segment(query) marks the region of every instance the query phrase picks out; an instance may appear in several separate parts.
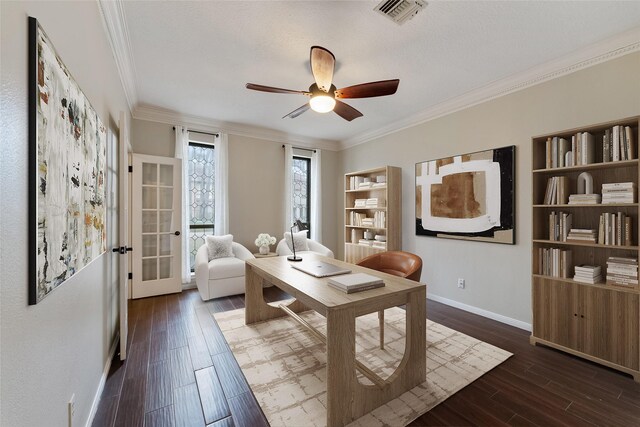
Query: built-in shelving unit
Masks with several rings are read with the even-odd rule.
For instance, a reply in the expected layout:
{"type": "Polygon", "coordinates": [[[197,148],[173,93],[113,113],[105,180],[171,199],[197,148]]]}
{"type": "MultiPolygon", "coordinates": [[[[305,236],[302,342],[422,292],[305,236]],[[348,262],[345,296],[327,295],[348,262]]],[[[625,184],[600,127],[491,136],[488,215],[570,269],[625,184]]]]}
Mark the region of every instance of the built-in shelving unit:
{"type": "Polygon", "coordinates": [[[388,250],[401,250],[401,169],[393,166],[382,167],[354,172],[345,174],[345,246],[344,257],[346,262],[356,263],[361,259],[372,254],[388,250]],[[373,237],[384,236],[385,242],[378,240],[364,242],[365,231],[370,231],[373,237]],[[370,200],[368,204],[362,206],[362,200],[370,200]],[[369,224],[374,218],[376,223],[369,224]]]}
{"type": "MultiPolygon", "coordinates": [[[[615,275],[608,263],[612,258],[638,260],[640,253],[640,216],[637,192],[639,178],[638,145],[639,116],[616,121],[557,132],[532,138],[532,289],[533,321],[532,344],[544,344],[633,375],[635,380],[640,382],[640,293],[638,285],[631,279],[627,285],[606,279],[615,275]],[[634,202],[603,204],[571,204],[563,200],[558,204],[545,204],[550,177],[567,177],[569,194],[576,194],[579,180],[585,182],[583,172],[587,172],[593,180],[593,193],[601,193],[603,184],[622,183],[633,183],[634,202]],[[594,147],[590,164],[564,166],[565,161],[555,163],[563,167],[550,167],[549,155],[553,153],[550,143],[555,137],[559,151],[560,139],[575,149],[577,134],[587,135],[594,147]],[[617,244],[604,244],[601,239],[601,215],[611,213],[630,218],[630,224],[623,222],[622,234],[628,226],[628,240],[621,245],[619,229],[617,244]],[[571,216],[570,227],[565,224],[564,233],[569,228],[596,232],[596,241],[573,241],[566,237],[554,238],[555,226],[551,218],[552,213],[571,216]],[[623,142],[631,154],[629,159],[610,161],[606,156],[612,142],[611,129],[615,126],[629,127],[632,137],[623,142]],[[601,279],[592,284],[575,280],[575,266],[586,266],[601,269],[601,279]],[[556,263],[560,258],[562,266],[549,275],[549,262],[556,263]],[[553,250],[558,257],[549,257],[553,250]]],[[[629,271],[636,269],[635,277],[637,281],[637,266],[630,264],[629,271]]]]}

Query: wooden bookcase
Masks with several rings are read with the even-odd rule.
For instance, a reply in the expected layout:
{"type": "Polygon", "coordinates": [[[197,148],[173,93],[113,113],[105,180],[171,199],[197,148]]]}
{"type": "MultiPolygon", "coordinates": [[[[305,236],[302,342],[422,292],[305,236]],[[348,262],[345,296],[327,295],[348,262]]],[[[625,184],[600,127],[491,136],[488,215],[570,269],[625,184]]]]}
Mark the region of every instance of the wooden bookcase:
{"type": "Polygon", "coordinates": [[[633,375],[635,381],[640,382],[640,306],[638,286],[623,287],[610,285],[605,282],[607,259],[612,256],[638,259],[640,238],[639,203],[545,205],[544,200],[548,179],[555,176],[568,177],[570,194],[576,194],[578,175],[583,172],[589,172],[593,177],[593,193],[600,193],[604,183],[632,182],[639,185],[638,138],[640,116],[600,124],[557,132],[532,138],[532,296],[533,330],[530,340],[532,344],[544,344],[633,375]],[[583,243],[549,240],[549,216],[552,211],[572,213],[572,228],[598,229],[600,214],[608,212],[622,212],[631,218],[632,241],[630,245],[614,246],[595,243],[583,243]],[[546,168],[547,142],[548,137],[562,137],[570,140],[578,132],[588,132],[595,136],[595,163],[583,165],[555,168],[546,168]],[[602,162],[604,131],[616,125],[631,126],[635,159],[609,162],[602,162]],[[572,261],[569,278],[547,276],[540,274],[539,248],[558,248],[571,251],[572,261]],[[573,280],[574,266],[583,264],[601,266],[603,283],[587,284],[573,280]]]}
{"type": "Polygon", "coordinates": [[[402,245],[401,222],[401,210],[402,176],[400,168],[391,166],[382,167],[355,172],[345,174],[345,213],[344,217],[345,231],[345,241],[344,258],[346,262],[355,263],[369,255],[387,250],[401,250],[402,245]],[[351,221],[352,212],[366,215],[366,217],[373,217],[378,212],[383,212],[385,216],[385,222],[384,227],[377,227],[354,225],[351,221]],[[378,176],[384,176],[386,180],[386,185],[373,188],[361,188],[351,189],[352,178],[359,177],[370,179],[375,182],[378,176]],[[386,235],[386,248],[378,248],[357,243],[363,238],[366,230],[370,231],[375,235],[386,235]],[[355,199],[370,199],[377,198],[385,201],[384,207],[360,208],[355,208],[355,199]],[[356,238],[354,243],[352,239],[354,234],[356,238]]]}

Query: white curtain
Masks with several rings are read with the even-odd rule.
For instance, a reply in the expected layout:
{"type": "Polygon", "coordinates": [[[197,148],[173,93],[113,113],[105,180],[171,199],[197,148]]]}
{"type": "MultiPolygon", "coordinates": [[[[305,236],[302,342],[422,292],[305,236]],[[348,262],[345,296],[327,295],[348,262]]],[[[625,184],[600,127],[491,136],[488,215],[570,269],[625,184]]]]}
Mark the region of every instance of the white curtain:
{"type": "Polygon", "coordinates": [[[289,144],[284,144],[284,150],[285,162],[284,167],[285,171],[284,176],[284,232],[289,231],[292,225],[293,196],[293,192],[292,188],[293,182],[292,170],[293,166],[293,147],[289,144]]]}
{"type": "Polygon", "coordinates": [[[181,208],[182,212],[181,231],[181,240],[182,252],[181,271],[182,283],[191,283],[191,278],[190,255],[189,246],[189,236],[190,238],[189,227],[190,218],[189,185],[188,175],[189,167],[189,157],[188,153],[189,147],[189,140],[188,131],[181,126],[175,126],[175,158],[182,160],[182,201],[181,208]]]}
{"type": "Polygon", "coordinates": [[[313,152],[311,159],[311,212],[310,216],[311,230],[311,239],[321,243],[322,241],[322,214],[322,196],[321,163],[321,150],[317,149],[313,152]]]}
{"type": "Polygon", "coordinates": [[[229,233],[229,214],[228,191],[228,134],[220,132],[214,139],[215,151],[215,202],[214,235],[224,235],[229,233]]]}

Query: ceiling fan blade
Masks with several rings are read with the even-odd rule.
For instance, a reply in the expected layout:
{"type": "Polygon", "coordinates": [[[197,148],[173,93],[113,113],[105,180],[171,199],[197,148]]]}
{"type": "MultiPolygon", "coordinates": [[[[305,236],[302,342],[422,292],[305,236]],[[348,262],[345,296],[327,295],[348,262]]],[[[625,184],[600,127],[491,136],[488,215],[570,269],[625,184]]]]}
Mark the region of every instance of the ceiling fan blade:
{"type": "Polygon", "coordinates": [[[307,103],[293,111],[284,116],[283,115],[283,119],[288,117],[293,119],[299,116],[305,112],[310,108],[310,105],[307,103]]]}
{"type": "Polygon", "coordinates": [[[335,91],[336,98],[364,98],[391,95],[395,93],[399,84],[399,79],[395,79],[391,80],[386,80],[360,84],[339,89],[335,91]]]}
{"type": "Polygon", "coordinates": [[[336,104],[333,111],[341,117],[347,121],[351,121],[356,118],[363,116],[361,112],[347,104],[336,99],[336,104]]]}
{"type": "Polygon", "coordinates": [[[328,50],[319,46],[311,46],[310,57],[311,70],[318,88],[327,93],[331,88],[335,64],[335,56],[328,50]]]}
{"type": "Polygon", "coordinates": [[[268,86],[260,85],[251,83],[247,83],[246,86],[247,89],[272,93],[298,94],[306,95],[310,95],[310,93],[306,91],[302,91],[285,89],[268,86]]]}

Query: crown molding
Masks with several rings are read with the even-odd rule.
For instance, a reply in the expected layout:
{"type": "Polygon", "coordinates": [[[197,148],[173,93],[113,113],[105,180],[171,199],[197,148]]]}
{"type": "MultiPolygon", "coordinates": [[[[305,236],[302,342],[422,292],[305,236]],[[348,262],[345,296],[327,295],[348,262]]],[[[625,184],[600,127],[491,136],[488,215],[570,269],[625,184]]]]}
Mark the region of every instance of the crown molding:
{"type": "Polygon", "coordinates": [[[582,70],[587,68],[640,50],[640,27],[638,27],[560,58],[532,68],[528,70],[494,82],[433,106],[419,113],[378,129],[341,141],[340,150],[356,146],[373,140],[453,113],[526,88],[582,70]]]}
{"type": "Polygon", "coordinates": [[[125,94],[126,99],[131,113],[138,102],[136,87],[136,79],[135,64],[125,17],[124,6],[122,0],[97,0],[100,12],[103,19],[103,23],[112,52],[115,59],[120,78],[125,94]]]}
{"type": "Polygon", "coordinates": [[[311,138],[297,135],[293,135],[267,128],[230,122],[217,121],[209,118],[199,116],[184,114],[169,110],[147,105],[136,106],[132,111],[132,117],[139,120],[143,120],[175,125],[180,125],[192,130],[197,130],[209,132],[223,132],[234,135],[266,140],[270,142],[280,143],[288,143],[304,148],[313,148],[334,151],[339,151],[339,142],[334,140],[311,138]]]}

